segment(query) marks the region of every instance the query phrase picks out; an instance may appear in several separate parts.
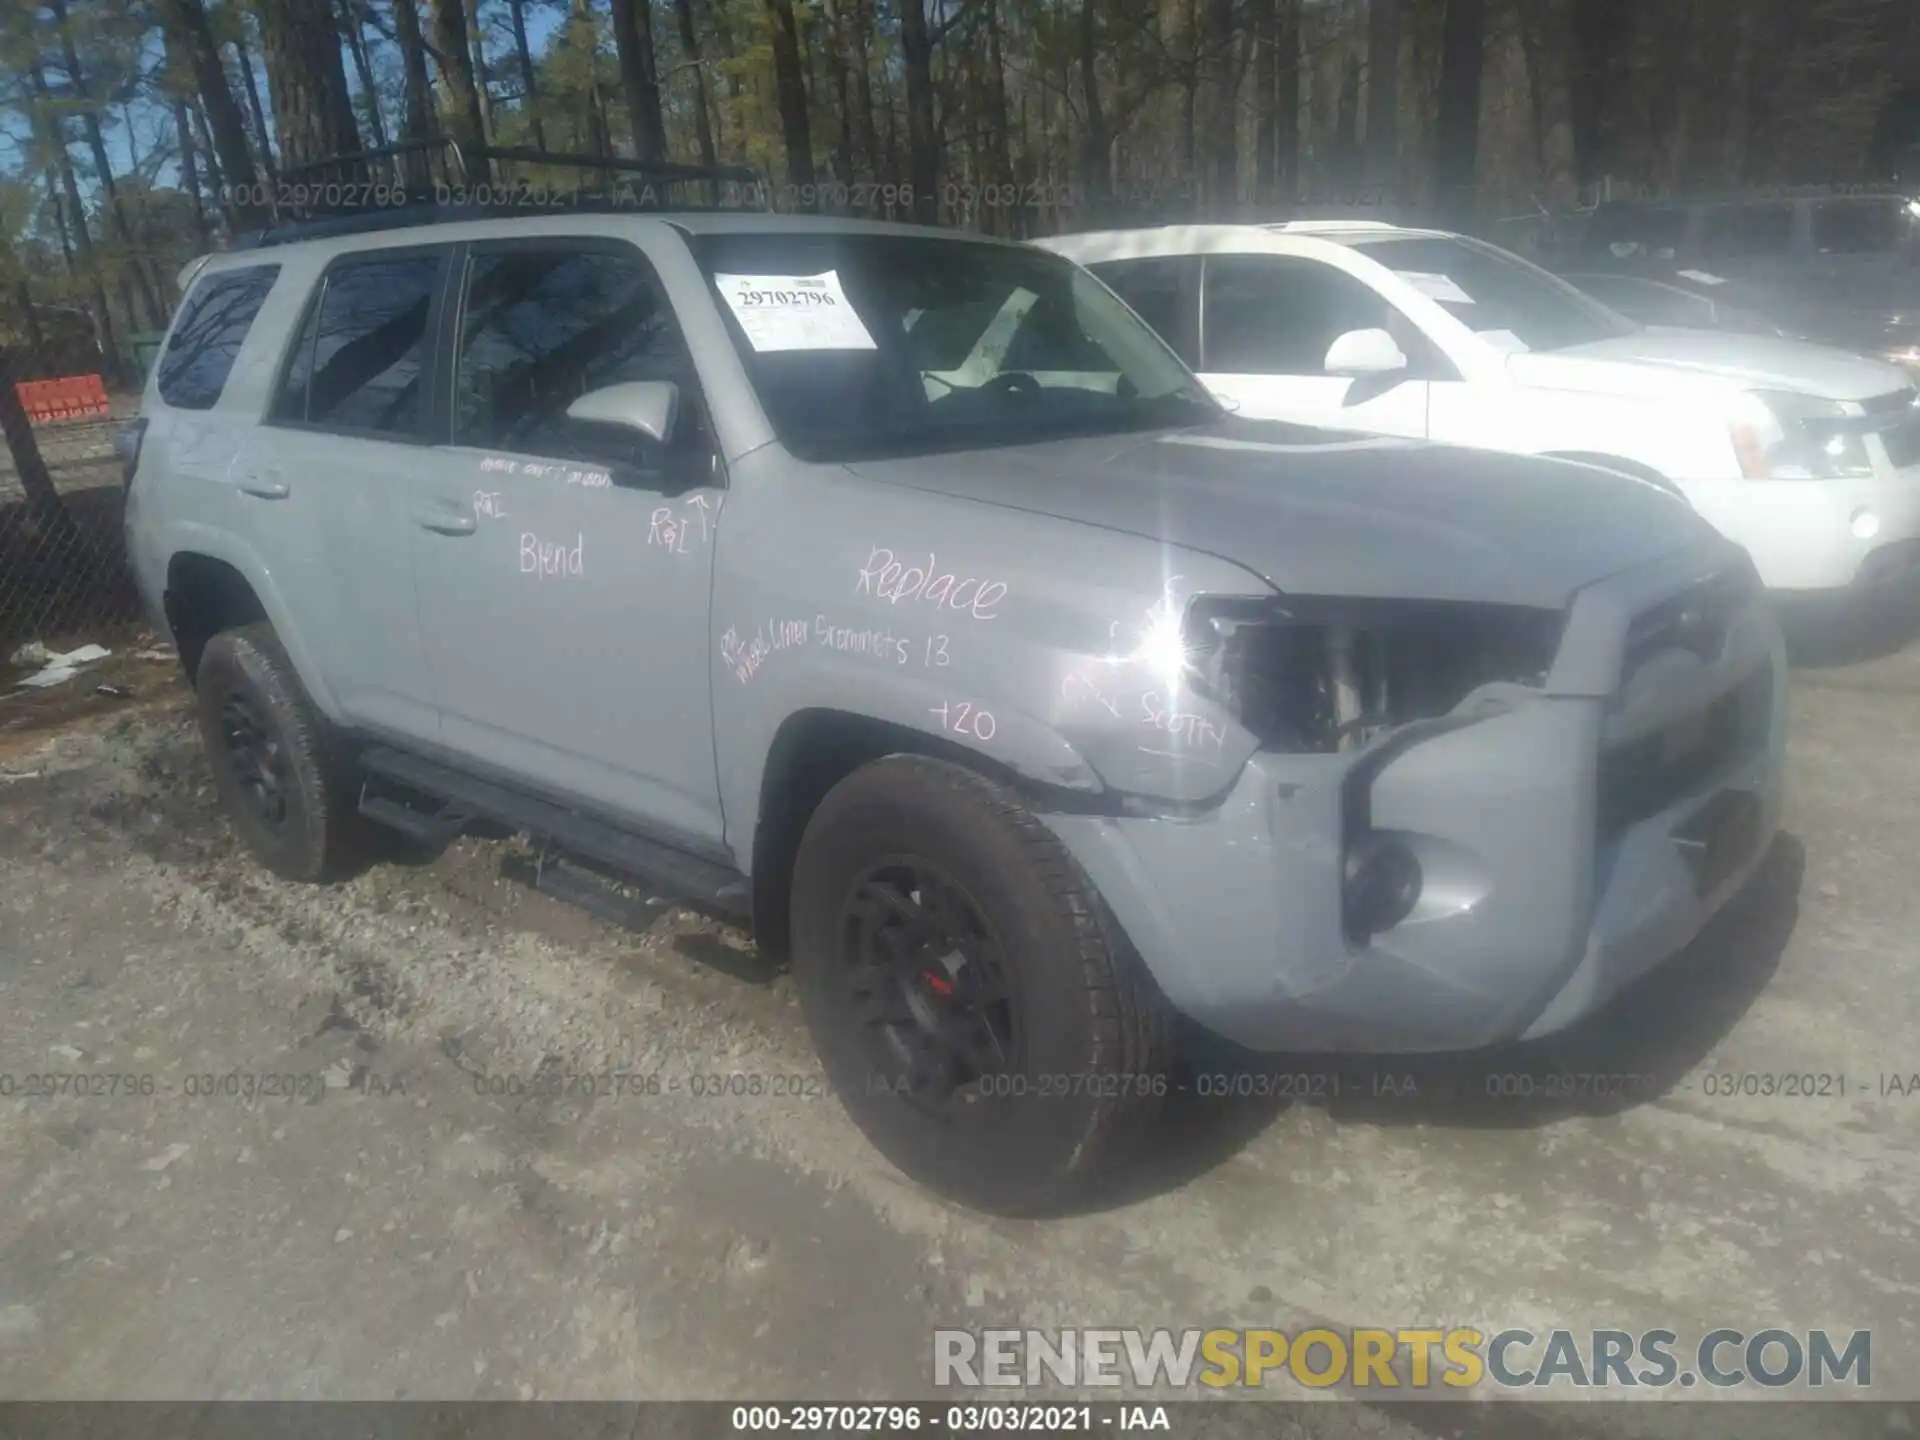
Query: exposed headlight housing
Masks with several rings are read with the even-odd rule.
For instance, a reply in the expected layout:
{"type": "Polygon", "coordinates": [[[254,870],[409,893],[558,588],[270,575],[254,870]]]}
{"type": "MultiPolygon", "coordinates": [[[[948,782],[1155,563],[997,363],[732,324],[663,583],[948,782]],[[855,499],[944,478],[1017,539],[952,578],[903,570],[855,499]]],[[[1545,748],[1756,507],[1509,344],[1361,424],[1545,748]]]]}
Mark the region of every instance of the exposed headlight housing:
{"type": "Polygon", "coordinates": [[[1330,752],[1356,748],[1387,727],[1448,715],[1476,690],[1492,683],[1540,686],[1555,658],[1565,623],[1564,612],[1478,603],[1225,597],[1197,596],[1186,613],[1185,663],[1190,683],[1221,705],[1267,749],[1297,752],[1330,752]]]}
{"type": "Polygon", "coordinates": [[[1730,429],[1743,476],[1752,479],[1801,479],[1816,480],[1869,477],[1875,472],[1864,439],[1874,423],[1858,406],[1791,391],[1745,391],[1735,404],[1730,429]]]}

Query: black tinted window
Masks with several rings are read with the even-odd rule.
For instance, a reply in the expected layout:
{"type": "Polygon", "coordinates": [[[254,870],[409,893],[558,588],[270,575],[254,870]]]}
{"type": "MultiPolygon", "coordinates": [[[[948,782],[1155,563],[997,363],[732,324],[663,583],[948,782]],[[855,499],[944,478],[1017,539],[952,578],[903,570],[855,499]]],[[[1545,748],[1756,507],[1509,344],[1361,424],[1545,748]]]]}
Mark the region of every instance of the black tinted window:
{"type": "MultiPolygon", "coordinates": [[[[459,443],[576,458],[624,459],[631,450],[631,436],[617,437],[567,419],[566,407],[583,394],[615,384],[643,380],[669,380],[690,391],[695,377],[679,330],[642,257],[632,249],[553,248],[505,250],[475,255],[468,266],[456,381],[455,438],[459,443]]],[[[694,406],[683,404],[679,435],[690,436],[697,425],[694,406]]]]}
{"type": "Polygon", "coordinates": [[[1113,262],[1091,267],[1096,275],[1122,298],[1186,360],[1193,362],[1192,346],[1193,318],[1188,312],[1189,297],[1183,285],[1192,262],[1177,258],[1149,258],[1113,262]]]}
{"type": "Polygon", "coordinates": [[[1792,250],[1794,209],[1786,205],[1749,205],[1720,208],[1707,212],[1702,251],[1709,259],[1785,256],[1792,250]]]}
{"type": "Polygon", "coordinates": [[[192,291],[157,366],[157,387],[162,398],[170,407],[208,410],[218,401],[238,352],[279,271],[278,265],[263,265],[206,276],[192,291]]]}
{"type": "Polygon", "coordinates": [[[1915,233],[1914,216],[1901,201],[1856,201],[1824,204],[1815,209],[1812,219],[1814,247],[1822,254],[1876,254],[1896,250],[1915,233]]]}
{"type": "Polygon", "coordinates": [[[1280,256],[1222,256],[1206,261],[1204,315],[1205,370],[1219,373],[1313,375],[1325,374],[1325,358],[1334,341],[1351,330],[1389,329],[1398,334],[1405,326],[1384,299],[1357,279],[1320,262],[1280,256]]]}
{"type": "Polygon", "coordinates": [[[336,428],[405,435],[419,434],[425,413],[428,323],[439,275],[440,257],[412,255],[348,261],[328,271],[318,305],[310,314],[275,407],[275,416],[336,428]]]}

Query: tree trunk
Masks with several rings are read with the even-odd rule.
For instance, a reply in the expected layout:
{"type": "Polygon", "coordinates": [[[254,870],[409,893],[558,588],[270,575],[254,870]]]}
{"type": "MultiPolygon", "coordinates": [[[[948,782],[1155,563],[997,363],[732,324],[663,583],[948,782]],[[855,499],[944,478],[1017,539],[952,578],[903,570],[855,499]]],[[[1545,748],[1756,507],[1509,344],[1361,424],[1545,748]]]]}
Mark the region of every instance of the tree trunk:
{"type": "Polygon", "coordinates": [[[1253,185],[1254,203],[1262,219],[1277,200],[1277,143],[1275,106],[1278,78],[1277,32],[1279,0],[1251,0],[1252,41],[1254,46],[1254,168],[1253,185]]]}
{"type": "Polygon", "coordinates": [[[881,145],[877,123],[871,71],[870,40],[873,25],[872,0],[847,0],[850,5],[850,37],[851,51],[849,62],[855,77],[855,89],[860,127],[861,146],[865,153],[869,172],[876,180],[880,179],[882,164],[881,145]]]}
{"type": "Polygon", "coordinates": [[[718,153],[711,115],[711,102],[691,0],[674,0],[680,42],[693,77],[696,138],[702,164],[711,167],[719,164],[718,153]]]}
{"type": "Polygon", "coordinates": [[[489,70],[486,61],[484,33],[479,23],[477,0],[464,0],[466,31],[471,44],[471,63],[483,145],[493,145],[495,137],[489,70]]]}
{"type": "Polygon", "coordinates": [[[270,177],[277,171],[271,137],[259,89],[257,76],[252,56],[244,35],[244,24],[237,28],[234,40],[235,51],[253,128],[253,142],[256,147],[262,172],[270,177]]]}
{"type": "Polygon", "coordinates": [[[475,157],[485,142],[485,129],[472,68],[472,53],[467,28],[464,0],[428,0],[432,42],[443,100],[439,109],[462,155],[467,183],[484,183],[489,177],[487,165],[475,157]]]}
{"type": "Polygon", "coordinates": [[[824,58],[836,101],[838,128],[835,159],[837,178],[845,185],[852,186],[857,179],[855,121],[852,93],[852,73],[844,8],[834,0],[821,0],[827,31],[827,43],[824,47],[824,58]]]}
{"type": "Polygon", "coordinates": [[[217,173],[213,177],[216,197],[228,186],[242,203],[226,207],[235,212],[236,221],[253,216],[258,197],[253,194],[256,172],[248,146],[245,123],[235,101],[206,16],[199,0],[159,0],[159,11],[171,43],[178,44],[190,67],[203,119],[209,131],[209,159],[217,161],[217,173]]]}
{"type": "Polygon", "coordinates": [[[327,0],[275,0],[259,8],[268,85],[282,170],[358,154],[362,147],[345,76],[340,33],[327,0]]]}
{"type": "Polygon", "coordinates": [[[375,148],[385,148],[389,142],[379,102],[379,95],[363,33],[360,13],[355,0],[339,0],[339,22],[347,40],[359,84],[361,99],[375,148]]]}
{"type": "Polygon", "coordinates": [[[202,250],[206,249],[209,238],[209,229],[204,197],[199,176],[198,155],[188,107],[183,99],[176,98],[172,103],[172,112],[178,138],[183,183],[191,198],[194,212],[197,243],[202,250]]]}
{"type": "Polygon", "coordinates": [[[789,182],[795,187],[812,186],[815,180],[807,100],[796,20],[791,0],[765,0],[772,31],[772,46],[778,110],[781,119],[789,182]]]}
{"type": "MultiPolygon", "coordinates": [[[[523,88],[523,103],[528,119],[535,148],[546,150],[546,141],[539,111],[537,80],[525,23],[525,0],[508,0],[510,20],[515,46],[515,51],[523,88]]],[[[407,0],[397,0],[404,5],[407,0]]]]}
{"type": "MultiPolygon", "coordinates": [[[[401,53],[403,77],[401,140],[405,142],[427,141],[438,133],[425,45],[416,0],[392,0],[396,44],[401,53]]],[[[431,151],[406,156],[400,170],[410,188],[425,190],[433,181],[431,151]]]]}
{"type": "Polygon", "coordinates": [[[207,170],[207,182],[210,192],[225,209],[223,198],[227,193],[225,181],[210,128],[201,107],[189,103],[188,110],[194,129],[199,155],[207,170]]]}
{"type": "Polygon", "coordinates": [[[1001,215],[1008,222],[1007,231],[1018,239],[1024,236],[1029,216],[1012,191],[1015,181],[1015,170],[1012,149],[1012,119],[1006,85],[1006,66],[1001,25],[997,0],[984,0],[983,15],[987,39],[986,60],[986,107],[988,179],[1003,188],[1001,215]]]}
{"type": "Polygon", "coordinates": [[[1572,47],[1571,10],[1569,0],[1535,0],[1519,10],[1518,19],[1531,96],[1536,162],[1546,196],[1554,205],[1569,206],[1576,202],[1578,189],[1569,69],[1572,47]]]}
{"type": "Polygon", "coordinates": [[[61,46],[62,57],[71,89],[80,106],[84,131],[112,226],[125,252],[125,270],[141,305],[137,314],[148,330],[164,325],[166,316],[117,189],[97,109],[92,105],[87,83],[71,33],[65,0],[50,0],[50,7],[61,46]]]}
{"type": "Polygon", "coordinates": [[[1282,197],[1297,195],[1300,181],[1301,157],[1300,107],[1301,95],[1301,14],[1298,0],[1276,0],[1277,9],[1275,46],[1277,73],[1274,103],[1275,125],[1275,171],[1277,192],[1282,197]]]}
{"type": "Polygon", "coordinates": [[[36,54],[30,59],[28,74],[35,100],[31,118],[45,152],[53,156],[62,189],[55,191],[53,173],[47,175],[49,194],[54,201],[60,226],[70,272],[91,289],[103,352],[102,363],[110,379],[120,379],[119,357],[111,310],[86,219],[84,206],[67,147],[65,132],[53,110],[43,69],[36,54]]]}
{"type": "Polygon", "coordinates": [[[1092,223],[1100,223],[1112,210],[1112,136],[1100,95],[1098,71],[1098,30],[1095,22],[1096,0],[1081,0],[1077,15],[1077,59],[1081,82],[1084,118],[1076,176],[1082,200],[1092,223]]]}
{"type": "MultiPolygon", "coordinates": [[[[1368,0],[1368,37],[1366,135],[1367,174],[1375,184],[1390,185],[1396,177],[1398,165],[1398,72],[1401,37],[1400,0],[1368,0]]],[[[1523,28],[1529,11],[1552,0],[1530,0],[1518,7],[1523,28]]]]}
{"type": "Polygon", "coordinates": [[[1236,23],[1233,0],[1206,0],[1206,72],[1210,80],[1202,186],[1202,194],[1221,220],[1231,219],[1238,202],[1238,93],[1241,74],[1235,55],[1236,23]]]}
{"type": "Polygon", "coordinates": [[[1597,182],[1613,168],[1616,152],[1613,117],[1627,77],[1626,13],[1616,0],[1571,0],[1574,56],[1570,102],[1573,124],[1577,175],[1582,185],[1597,182]]]}
{"type": "Polygon", "coordinates": [[[665,130],[659,88],[648,0],[611,0],[611,10],[622,86],[630,119],[630,127],[636,158],[645,161],[663,161],[666,157],[665,130]]]}
{"type": "Polygon", "coordinates": [[[920,223],[936,224],[938,213],[939,162],[932,60],[933,41],[922,0],[900,0],[900,40],[904,69],[907,114],[908,180],[913,192],[911,213],[920,223]]]}
{"type": "Polygon", "coordinates": [[[1446,0],[1436,127],[1439,203],[1443,219],[1457,229],[1471,229],[1475,199],[1484,38],[1483,0],[1446,0]]]}
{"type": "Polygon", "coordinates": [[[0,435],[4,436],[21,488],[36,512],[46,515],[64,515],[62,504],[40,451],[33,427],[18,394],[16,367],[23,373],[28,367],[19,364],[13,351],[0,346],[0,435]]]}

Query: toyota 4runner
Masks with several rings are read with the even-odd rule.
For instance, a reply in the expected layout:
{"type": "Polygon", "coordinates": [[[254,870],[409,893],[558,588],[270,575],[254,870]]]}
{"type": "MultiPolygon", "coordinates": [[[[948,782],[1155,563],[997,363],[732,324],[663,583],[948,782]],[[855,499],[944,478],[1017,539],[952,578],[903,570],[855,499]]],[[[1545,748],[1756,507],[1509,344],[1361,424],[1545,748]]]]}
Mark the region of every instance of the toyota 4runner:
{"type": "Polygon", "coordinates": [[[1042,249],[878,222],[688,211],[460,217],[410,213],[319,237],[291,232],[204,261],[164,342],[128,452],[127,537],[144,600],[179,645],[222,804],[257,859],[291,880],[336,876],[374,823],[432,843],[482,819],[535,837],[543,886],[614,914],[631,886],[737,918],[790,965],[828,1075],[855,1121],[903,1171],[970,1205],[1017,1214],[1077,1203],[1124,1158],[1172,1083],[1176,1014],[1255,1051],[1431,1052],[1556,1031],[1683,946],[1755,869],[1779,814],[1784,672],[1777,633],[1746,557],[1660,487],[1579,465],[1243,420],[1225,413],[1164,342],[1087,270],[1042,249]]]}

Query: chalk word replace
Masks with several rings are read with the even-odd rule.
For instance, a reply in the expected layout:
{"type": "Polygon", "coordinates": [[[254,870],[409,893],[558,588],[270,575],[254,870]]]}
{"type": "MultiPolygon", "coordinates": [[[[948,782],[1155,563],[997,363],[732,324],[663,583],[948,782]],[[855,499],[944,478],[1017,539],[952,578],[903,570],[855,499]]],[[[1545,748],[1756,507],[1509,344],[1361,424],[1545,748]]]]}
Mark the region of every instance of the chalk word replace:
{"type": "Polygon", "coordinates": [[[1141,696],[1141,722],[1183,744],[1219,750],[1224,748],[1225,729],[1198,713],[1180,711],[1168,702],[1156,691],[1149,691],[1141,696]]]}
{"type": "Polygon", "coordinates": [[[477,516],[486,519],[503,520],[507,518],[502,493],[476,490],[473,494],[473,504],[477,516]]]}
{"type": "Polygon", "coordinates": [[[578,535],[571,549],[562,542],[543,541],[531,533],[522,531],[519,542],[519,569],[521,574],[531,574],[542,578],[583,576],[583,535],[578,535]]]}
{"type": "Polygon", "coordinates": [[[928,552],[924,563],[902,564],[889,549],[874,547],[857,575],[856,594],[875,596],[896,605],[905,602],[926,604],[940,610],[963,614],[982,621],[997,618],[997,608],[1008,592],[1006,583],[962,576],[939,568],[935,554],[928,552]]]}
{"type": "Polygon", "coordinates": [[[747,683],[774,654],[806,645],[810,635],[806,620],[772,620],[759,624],[751,636],[742,639],[736,627],[729,627],[722,635],[720,645],[721,658],[742,684],[747,683]]]}
{"type": "Polygon", "coordinates": [[[937,718],[943,730],[985,741],[991,741],[997,731],[997,723],[991,714],[969,702],[944,702],[939,706],[931,708],[929,712],[937,718]]]}
{"type": "Polygon", "coordinates": [[[702,546],[709,543],[711,535],[710,501],[703,495],[696,495],[678,511],[672,506],[660,506],[651,511],[647,544],[680,554],[689,553],[690,544],[697,539],[702,546]]]}

